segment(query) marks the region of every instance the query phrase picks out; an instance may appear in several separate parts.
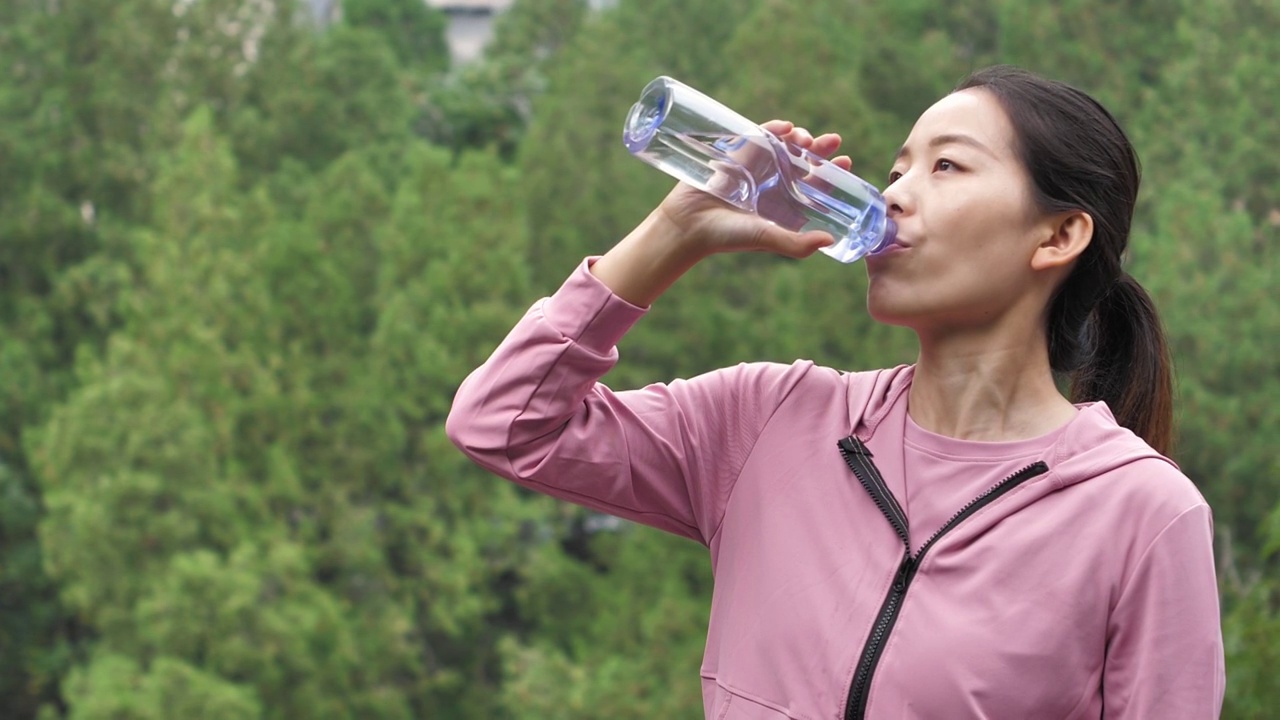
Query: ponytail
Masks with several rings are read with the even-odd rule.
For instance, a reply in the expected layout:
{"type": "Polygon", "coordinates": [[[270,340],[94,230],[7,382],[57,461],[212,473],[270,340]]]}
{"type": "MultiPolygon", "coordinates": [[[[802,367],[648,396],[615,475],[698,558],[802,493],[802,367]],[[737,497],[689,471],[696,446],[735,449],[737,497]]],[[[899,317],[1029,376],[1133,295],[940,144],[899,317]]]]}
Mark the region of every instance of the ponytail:
{"type": "Polygon", "coordinates": [[[1072,402],[1104,401],[1108,406],[1119,424],[1131,430],[1158,452],[1167,456],[1173,450],[1173,389],[1172,364],[1163,328],[1153,301],[1139,283],[1127,273],[1122,274],[1096,304],[1084,325],[1075,368],[1070,372],[1072,402]]]}

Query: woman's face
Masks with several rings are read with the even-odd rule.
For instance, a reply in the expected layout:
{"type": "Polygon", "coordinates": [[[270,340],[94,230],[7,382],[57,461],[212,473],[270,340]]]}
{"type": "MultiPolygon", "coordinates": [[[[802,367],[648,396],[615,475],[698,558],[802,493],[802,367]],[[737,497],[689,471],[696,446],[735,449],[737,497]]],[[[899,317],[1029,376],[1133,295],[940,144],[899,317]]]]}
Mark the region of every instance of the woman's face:
{"type": "Polygon", "coordinates": [[[891,170],[885,196],[891,217],[897,222],[899,245],[865,260],[869,277],[868,307],[871,315],[880,321],[926,331],[945,331],[994,325],[1014,307],[1029,308],[1031,302],[1043,309],[1043,280],[1034,274],[1029,261],[1038,244],[1053,231],[1034,206],[1031,179],[1015,153],[1013,127],[996,98],[985,90],[971,89],[948,95],[920,116],[891,170]]]}

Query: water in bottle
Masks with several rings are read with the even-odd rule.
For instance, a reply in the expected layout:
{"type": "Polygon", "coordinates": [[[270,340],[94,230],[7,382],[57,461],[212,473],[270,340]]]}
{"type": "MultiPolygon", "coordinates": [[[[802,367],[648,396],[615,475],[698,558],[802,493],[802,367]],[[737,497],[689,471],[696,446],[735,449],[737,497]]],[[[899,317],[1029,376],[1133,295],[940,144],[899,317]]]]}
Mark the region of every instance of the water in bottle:
{"type": "Polygon", "coordinates": [[[624,129],[624,144],[633,155],[684,182],[712,194],[742,210],[752,212],[787,229],[799,231],[822,230],[832,235],[837,241],[821,251],[844,263],[852,262],[891,245],[897,229],[892,219],[887,217],[885,201],[876,187],[821,157],[789,143],[705,95],[665,75],[649,82],[628,115],[624,129]]]}

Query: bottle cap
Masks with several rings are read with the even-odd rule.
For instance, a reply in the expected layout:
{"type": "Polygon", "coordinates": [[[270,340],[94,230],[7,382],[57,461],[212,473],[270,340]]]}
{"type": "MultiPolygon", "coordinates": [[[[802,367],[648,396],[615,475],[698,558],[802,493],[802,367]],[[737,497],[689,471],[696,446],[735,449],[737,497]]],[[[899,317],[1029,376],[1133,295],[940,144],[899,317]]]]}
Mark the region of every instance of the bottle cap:
{"type": "Polygon", "coordinates": [[[873,249],[868,254],[875,254],[884,251],[895,243],[898,230],[896,223],[892,218],[885,217],[885,230],[883,236],[873,249]]]}
{"type": "Polygon", "coordinates": [[[662,76],[650,82],[644,89],[638,102],[633,105],[629,112],[624,125],[623,141],[628,151],[634,154],[647,148],[658,128],[662,125],[670,108],[671,90],[666,77],[662,76]]]}

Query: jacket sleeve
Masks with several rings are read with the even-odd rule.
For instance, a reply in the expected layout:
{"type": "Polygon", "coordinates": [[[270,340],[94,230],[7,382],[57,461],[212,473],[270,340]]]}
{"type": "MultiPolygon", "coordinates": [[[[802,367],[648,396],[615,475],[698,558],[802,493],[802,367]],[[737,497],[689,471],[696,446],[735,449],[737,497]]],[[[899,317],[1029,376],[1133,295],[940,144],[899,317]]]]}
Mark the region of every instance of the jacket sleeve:
{"type": "Polygon", "coordinates": [[[1201,504],[1182,512],[1162,530],[1144,553],[1121,594],[1111,618],[1103,682],[1104,718],[1165,718],[1170,720],[1219,717],[1225,690],[1225,667],[1216,576],[1214,567],[1212,521],[1209,506],[1201,504]]]}
{"type": "Polygon", "coordinates": [[[745,364],[666,384],[654,384],[638,390],[615,392],[598,381],[617,362],[616,342],[646,312],[616,296],[589,272],[588,258],[553,296],[539,301],[524,316],[486,362],[468,376],[458,390],[445,426],[449,438],[471,459],[491,472],[534,490],[587,507],[709,544],[720,522],[734,482],[769,417],[805,371],[806,365],[745,364]]]}

